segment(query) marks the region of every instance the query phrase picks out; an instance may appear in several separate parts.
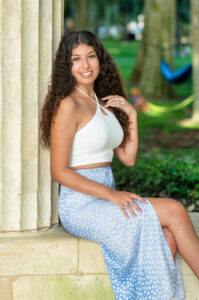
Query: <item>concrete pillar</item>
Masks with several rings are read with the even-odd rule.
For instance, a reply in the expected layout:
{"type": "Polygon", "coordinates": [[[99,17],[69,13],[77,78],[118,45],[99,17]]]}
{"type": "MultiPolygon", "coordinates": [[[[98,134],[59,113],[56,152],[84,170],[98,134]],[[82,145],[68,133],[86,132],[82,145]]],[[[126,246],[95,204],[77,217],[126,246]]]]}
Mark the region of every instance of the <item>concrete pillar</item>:
{"type": "Polygon", "coordinates": [[[52,66],[52,60],[59,43],[63,30],[63,26],[64,0],[0,0],[0,118],[0,152],[1,156],[0,165],[0,232],[19,231],[37,230],[51,227],[51,225],[58,223],[57,205],[58,191],[58,184],[52,183],[50,177],[49,150],[44,150],[39,143],[39,115],[47,91],[47,87],[50,77],[52,66]]]}

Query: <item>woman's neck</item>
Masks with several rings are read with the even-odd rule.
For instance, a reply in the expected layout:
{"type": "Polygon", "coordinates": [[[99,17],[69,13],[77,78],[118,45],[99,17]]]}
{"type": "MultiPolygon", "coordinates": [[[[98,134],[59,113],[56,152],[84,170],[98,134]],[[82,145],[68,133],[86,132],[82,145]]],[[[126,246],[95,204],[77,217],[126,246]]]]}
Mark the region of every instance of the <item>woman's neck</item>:
{"type": "Polygon", "coordinates": [[[89,86],[78,84],[74,85],[89,96],[93,98],[94,96],[94,91],[93,87],[95,86],[91,85],[93,86],[87,85],[89,86]]]}

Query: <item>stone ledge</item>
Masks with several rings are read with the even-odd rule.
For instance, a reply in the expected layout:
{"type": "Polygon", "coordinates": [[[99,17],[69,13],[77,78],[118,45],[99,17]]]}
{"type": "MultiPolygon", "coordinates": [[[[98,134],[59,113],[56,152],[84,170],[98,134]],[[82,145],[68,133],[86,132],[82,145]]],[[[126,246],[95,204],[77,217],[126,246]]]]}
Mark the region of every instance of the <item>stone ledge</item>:
{"type": "Polygon", "coordinates": [[[30,233],[30,232],[19,235],[5,236],[1,237],[0,244],[0,276],[26,275],[39,274],[76,274],[78,266],[78,240],[76,237],[72,236],[65,231],[63,227],[59,226],[58,227],[54,227],[49,230],[30,233]]]}
{"type": "MultiPolygon", "coordinates": [[[[11,233],[1,235],[0,246],[0,285],[8,296],[4,300],[33,299],[40,299],[40,296],[22,298],[20,293],[24,292],[24,295],[33,293],[38,281],[38,286],[43,286],[43,290],[47,290],[51,284],[57,288],[59,286],[65,290],[64,285],[68,287],[68,296],[71,295],[68,299],[91,299],[88,294],[88,298],[80,298],[81,293],[86,293],[86,286],[92,290],[94,286],[107,296],[102,299],[113,299],[110,282],[107,273],[104,261],[99,244],[72,236],[61,226],[56,226],[47,231],[29,232],[22,235],[11,233]],[[11,294],[16,295],[14,298],[9,298],[11,294]],[[45,283],[48,286],[44,288],[45,283]],[[75,292],[76,296],[72,297],[75,292]],[[20,292],[17,288],[20,287],[20,292]]],[[[199,295],[199,286],[198,281],[192,271],[182,258],[180,258],[181,267],[187,300],[196,300],[196,295],[199,295]]],[[[199,234],[199,213],[189,213],[197,233],[199,234]]],[[[46,295],[42,300],[47,300],[51,299],[48,293],[48,299],[46,295]]],[[[65,298],[60,296],[60,298],[52,298],[58,300],[65,300],[65,298]]],[[[96,294],[95,299],[101,299],[96,294]]]]}
{"type": "Polygon", "coordinates": [[[80,275],[56,276],[52,275],[48,276],[40,276],[21,276],[9,281],[6,284],[6,279],[0,279],[0,292],[1,290],[0,299],[3,300],[103,300],[114,300],[114,296],[108,275],[80,275]]]}

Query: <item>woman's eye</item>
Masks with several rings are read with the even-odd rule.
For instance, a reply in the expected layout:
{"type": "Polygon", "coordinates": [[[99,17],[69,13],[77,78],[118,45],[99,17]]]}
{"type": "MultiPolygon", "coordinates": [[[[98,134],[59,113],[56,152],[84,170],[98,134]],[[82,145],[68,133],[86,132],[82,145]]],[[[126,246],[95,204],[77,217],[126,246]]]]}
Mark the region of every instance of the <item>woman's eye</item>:
{"type": "Polygon", "coordinates": [[[73,58],[72,61],[76,61],[80,59],[77,57],[75,58],[73,58]]]}
{"type": "MultiPolygon", "coordinates": [[[[79,61],[81,59],[78,57],[76,57],[71,60],[73,61],[79,61]]],[[[91,54],[93,55],[89,55],[88,58],[95,58],[97,56],[95,55],[91,54]]]]}

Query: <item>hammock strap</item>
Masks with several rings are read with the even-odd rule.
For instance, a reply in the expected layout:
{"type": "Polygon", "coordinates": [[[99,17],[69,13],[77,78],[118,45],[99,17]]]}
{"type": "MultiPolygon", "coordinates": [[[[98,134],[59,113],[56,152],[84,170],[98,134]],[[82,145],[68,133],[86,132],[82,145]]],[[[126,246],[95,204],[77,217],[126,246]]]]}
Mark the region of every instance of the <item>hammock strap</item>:
{"type": "Polygon", "coordinates": [[[182,109],[187,106],[191,103],[192,103],[194,99],[194,95],[192,95],[190,96],[181,102],[169,107],[165,107],[156,105],[150,102],[147,102],[150,109],[161,112],[169,112],[176,111],[182,109]]]}

